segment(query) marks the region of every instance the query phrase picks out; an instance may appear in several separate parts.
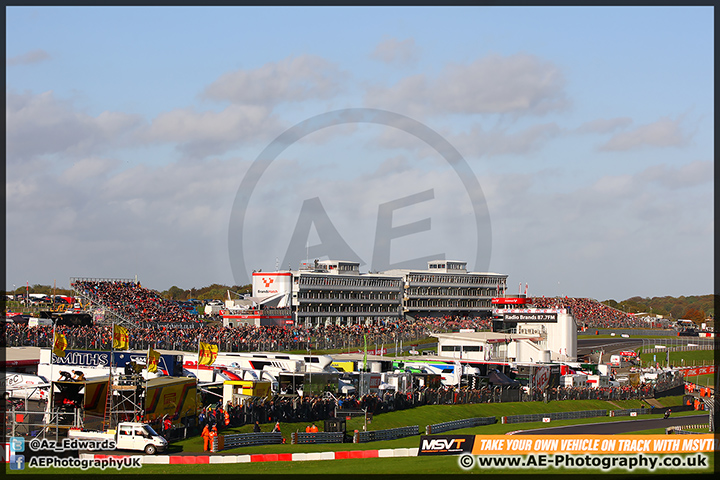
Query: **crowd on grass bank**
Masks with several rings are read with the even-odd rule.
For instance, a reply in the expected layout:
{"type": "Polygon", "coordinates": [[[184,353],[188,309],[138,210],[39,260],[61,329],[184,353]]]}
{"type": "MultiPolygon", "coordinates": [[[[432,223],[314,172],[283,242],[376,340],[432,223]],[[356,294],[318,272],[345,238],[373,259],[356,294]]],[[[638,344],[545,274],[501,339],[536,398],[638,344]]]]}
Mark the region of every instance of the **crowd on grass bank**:
{"type": "MultiPolygon", "coordinates": [[[[318,422],[336,417],[343,418],[351,412],[357,413],[366,411],[374,415],[428,405],[475,404],[498,403],[505,401],[552,401],[575,400],[642,400],[654,397],[656,387],[648,383],[634,386],[595,388],[589,387],[554,387],[543,390],[525,391],[517,387],[488,385],[477,388],[444,386],[439,388],[421,387],[406,393],[390,391],[360,395],[319,396],[315,395],[297,396],[277,396],[249,399],[241,404],[210,403],[205,406],[193,425],[200,429],[205,425],[217,425],[219,430],[229,427],[238,427],[251,424],[272,425],[276,423],[318,422]]],[[[265,426],[263,431],[269,431],[271,427],[265,426]]]]}

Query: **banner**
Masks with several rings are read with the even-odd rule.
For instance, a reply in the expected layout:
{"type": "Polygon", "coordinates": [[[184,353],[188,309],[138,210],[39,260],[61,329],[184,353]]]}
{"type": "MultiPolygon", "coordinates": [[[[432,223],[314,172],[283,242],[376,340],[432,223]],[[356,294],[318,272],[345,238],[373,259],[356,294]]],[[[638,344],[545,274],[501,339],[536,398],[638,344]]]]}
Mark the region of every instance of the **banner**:
{"type": "Polygon", "coordinates": [[[470,452],[474,455],[527,455],[543,453],[550,454],[663,454],[714,452],[717,441],[712,434],[684,435],[670,435],[514,435],[510,436],[494,435],[422,435],[417,455],[457,455],[470,452]]]}
{"type": "Polygon", "coordinates": [[[457,455],[463,453],[471,453],[473,450],[475,436],[471,435],[436,435],[430,436],[422,435],[420,446],[417,456],[430,455],[457,455]]]}
{"type": "Polygon", "coordinates": [[[198,364],[210,366],[214,363],[217,357],[218,351],[218,346],[202,342],[199,342],[199,347],[198,364]]]}
{"type": "Polygon", "coordinates": [[[546,367],[540,367],[536,369],[533,382],[535,387],[541,390],[545,390],[548,386],[550,378],[550,368],[546,367]]]}
{"type": "Polygon", "coordinates": [[[491,435],[476,435],[472,451],[473,455],[523,455],[540,453],[597,454],[631,454],[635,453],[656,454],[708,452],[714,451],[715,441],[713,434],[683,435],[672,436],[655,434],[657,435],[515,435],[506,437],[491,435]]]}
{"type": "Polygon", "coordinates": [[[367,336],[368,335],[364,334],[364,350],[363,365],[363,369],[362,369],[364,372],[367,368],[367,336]]]}
{"type": "Polygon", "coordinates": [[[690,367],[685,367],[680,369],[685,377],[701,375],[709,374],[713,374],[716,370],[715,365],[710,365],[706,366],[690,367]]]}
{"type": "Polygon", "coordinates": [[[67,341],[64,335],[59,333],[55,333],[54,337],[53,350],[53,354],[59,357],[65,357],[65,350],[67,346],[67,341]]]}
{"type": "Polygon", "coordinates": [[[118,325],[113,325],[113,349],[125,350],[129,348],[129,337],[127,329],[118,325]]]}
{"type": "Polygon", "coordinates": [[[147,371],[151,373],[157,372],[158,364],[161,356],[159,352],[154,351],[153,349],[149,347],[146,361],[147,371]]]}
{"type": "Polygon", "coordinates": [[[507,322],[511,321],[516,322],[523,322],[527,323],[529,322],[552,323],[557,323],[557,313],[505,313],[504,320],[507,322]]]}

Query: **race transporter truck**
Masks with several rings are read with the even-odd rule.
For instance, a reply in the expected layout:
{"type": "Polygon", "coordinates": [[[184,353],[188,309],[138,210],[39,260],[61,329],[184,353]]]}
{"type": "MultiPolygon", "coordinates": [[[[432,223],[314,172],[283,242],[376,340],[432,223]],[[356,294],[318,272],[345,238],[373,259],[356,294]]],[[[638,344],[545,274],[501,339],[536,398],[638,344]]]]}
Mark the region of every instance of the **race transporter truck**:
{"type": "Polygon", "coordinates": [[[167,440],[161,436],[149,425],[145,423],[129,422],[122,422],[118,424],[116,429],[107,430],[106,432],[94,431],[70,430],[68,433],[68,438],[75,438],[83,440],[91,440],[101,442],[105,440],[110,440],[115,442],[115,448],[119,450],[134,450],[143,451],[147,454],[152,455],[158,452],[162,452],[167,448],[168,444],[167,440]]]}

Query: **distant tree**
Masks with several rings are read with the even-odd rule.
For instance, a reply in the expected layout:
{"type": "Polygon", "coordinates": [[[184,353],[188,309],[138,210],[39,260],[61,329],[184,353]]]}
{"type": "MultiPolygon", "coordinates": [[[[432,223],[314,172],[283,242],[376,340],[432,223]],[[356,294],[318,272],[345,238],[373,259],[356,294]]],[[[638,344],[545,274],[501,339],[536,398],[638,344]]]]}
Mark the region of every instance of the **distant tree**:
{"type": "Polygon", "coordinates": [[[673,319],[677,320],[678,319],[683,318],[683,313],[685,312],[685,308],[681,305],[680,304],[676,304],[671,308],[670,313],[671,314],[673,319]]]}
{"type": "Polygon", "coordinates": [[[686,319],[691,320],[695,323],[698,324],[702,323],[706,317],[704,312],[695,308],[688,308],[683,314],[682,318],[686,319]]]}
{"type": "Polygon", "coordinates": [[[618,302],[613,299],[610,299],[603,302],[601,302],[612,308],[619,309],[620,309],[619,306],[618,302]]]}
{"type": "Polygon", "coordinates": [[[168,299],[177,300],[181,299],[181,297],[184,293],[184,290],[176,286],[172,286],[171,288],[166,291],[161,293],[161,296],[168,299]]]}

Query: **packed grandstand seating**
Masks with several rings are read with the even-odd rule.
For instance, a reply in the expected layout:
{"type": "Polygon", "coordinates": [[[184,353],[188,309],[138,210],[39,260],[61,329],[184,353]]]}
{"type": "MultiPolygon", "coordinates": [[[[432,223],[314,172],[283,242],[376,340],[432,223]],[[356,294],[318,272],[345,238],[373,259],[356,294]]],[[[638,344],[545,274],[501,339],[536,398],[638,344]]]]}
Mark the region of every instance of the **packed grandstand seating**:
{"type": "MultiPolygon", "coordinates": [[[[162,298],[157,292],[144,288],[138,283],[127,281],[77,280],[71,285],[77,292],[89,298],[92,302],[103,306],[117,313],[122,317],[134,323],[161,323],[198,322],[197,317],[189,313],[175,302],[162,298]]],[[[579,325],[594,328],[635,328],[647,326],[641,319],[591,299],[583,298],[556,297],[552,298],[536,297],[533,301],[533,307],[540,308],[564,307],[570,310],[579,325]]],[[[445,317],[420,317],[409,320],[419,322],[431,330],[435,328],[450,331],[462,328],[473,328],[479,330],[490,329],[490,320],[473,317],[443,316],[445,317]]],[[[271,331],[270,337],[274,336],[271,331]]]]}
{"type": "Polygon", "coordinates": [[[533,307],[540,308],[565,308],[569,309],[575,319],[577,324],[593,328],[641,328],[647,326],[645,322],[631,314],[616,309],[591,299],[585,298],[571,298],[567,297],[561,298],[550,298],[541,297],[537,298],[533,298],[533,307]]]}
{"type": "Polygon", "coordinates": [[[146,322],[160,323],[167,322],[198,322],[197,318],[186,311],[175,302],[162,298],[157,292],[144,288],[138,282],[76,280],[71,286],[81,295],[87,297],[90,301],[113,311],[123,318],[133,323],[146,322]]]}
{"type": "MultiPolygon", "coordinates": [[[[173,328],[168,323],[197,322],[196,318],[170,301],[164,300],[156,293],[131,283],[107,282],[77,282],[74,286],[94,301],[118,312],[127,318],[143,324],[129,329],[130,348],[143,350],[149,347],[172,350],[196,351],[198,340],[219,345],[221,351],[289,350],[339,348],[361,345],[366,334],[369,342],[389,346],[401,341],[406,343],[426,337],[431,333],[457,331],[462,328],[472,328],[479,331],[491,329],[491,321],[485,318],[445,316],[441,317],[406,317],[397,321],[375,324],[333,325],[320,325],[306,328],[303,324],[285,327],[240,325],[229,327],[200,325],[190,328],[173,328]]],[[[580,326],[595,328],[629,328],[647,326],[642,320],[593,300],[581,298],[535,298],[533,307],[541,308],[562,307],[569,308],[580,326]]],[[[112,335],[109,326],[96,325],[79,327],[58,327],[67,337],[69,349],[109,349],[112,335]]],[[[7,346],[50,346],[52,338],[52,326],[31,327],[16,323],[4,324],[5,333],[0,340],[7,346]]]]}

